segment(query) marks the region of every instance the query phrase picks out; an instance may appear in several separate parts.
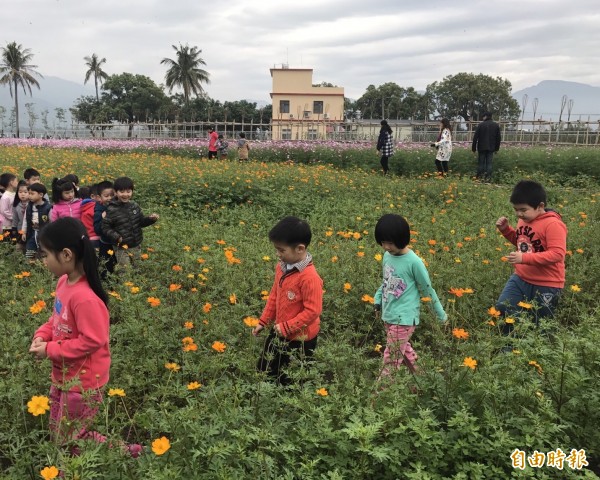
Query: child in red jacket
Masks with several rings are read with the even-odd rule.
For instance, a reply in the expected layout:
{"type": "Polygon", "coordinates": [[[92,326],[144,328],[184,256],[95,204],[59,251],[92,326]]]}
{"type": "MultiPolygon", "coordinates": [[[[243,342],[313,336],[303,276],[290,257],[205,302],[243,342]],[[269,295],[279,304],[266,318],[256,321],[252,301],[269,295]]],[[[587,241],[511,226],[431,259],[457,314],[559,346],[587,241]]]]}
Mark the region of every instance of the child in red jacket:
{"type": "MultiPolygon", "coordinates": [[[[565,282],[565,260],[567,228],[558,213],[550,209],[546,209],[546,192],[540,183],[524,179],[514,187],[510,200],[518,219],[517,227],[513,230],[506,217],[500,217],[495,224],[504,237],[517,247],[516,251],[511,252],[507,257],[510,264],[514,265],[515,271],[506,284],[495,306],[504,316],[508,317],[521,311],[524,303],[533,302],[533,312],[537,323],[539,318],[553,315],[565,282]]],[[[503,328],[504,334],[509,334],[512,330],[512,323],[506,323],[503,328]]]]}
{"type": "Polygon", "coordinates": [[[265,308],[258,324],[252,333],[256,337],[267,325],[274,324],[267,338],[257,366],[258,370],[266,372],[269,376],[275,378],[278,384],[285,385],[292,384],[291,380],[283,370],[287,367],[290,361],[290,353],[296,351],[303,357],[310,360],[317,345],[317,338],[320,328],[320,316],[322,309],[323,283],[312,262],[312,256],[307,250],[312,235],[309,224],[295,217],[290,216],[284,218],[273,227],[269,233],[269,238],[276,250],[279,261],[275,273],[275,279],[265,308]]]}

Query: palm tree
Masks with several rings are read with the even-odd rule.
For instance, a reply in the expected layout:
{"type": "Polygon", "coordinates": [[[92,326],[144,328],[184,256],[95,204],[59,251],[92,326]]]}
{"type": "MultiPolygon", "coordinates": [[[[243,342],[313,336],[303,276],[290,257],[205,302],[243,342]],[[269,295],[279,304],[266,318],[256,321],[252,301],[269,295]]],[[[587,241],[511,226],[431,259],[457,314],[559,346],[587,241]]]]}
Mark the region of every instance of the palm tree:
{"type": "Polygon", "coordinates": [[[202,83],[210,83],[208,72],[200,68],[200,65],[207,65],[199,55],[203,52],[194,46],[190,48],[187,44],[183,47],[180,43],[179,49],[176,45],[171,45],[176,52],[177,60],[165,58],[159,63],[165,64],[169,67],[165,76],[165,82],[170,94],[175,86],[180,86],[183,90],[183,95],[187,107],[191,92],[197,96],[203,92],[202,83]]]}
{"type": "Polygon", "coordinates": [[[40,88],[39,82],[33,77],[36,75],[43,79],[43,76],[33,69],[38,67],[29,63],[32,59],[33,55],[30,50],[15,42],[11,42],[1,49],[0,77],[0,84],[9,85],[11,98],[14,92],[16,123],[16,133],[17,139],[20,135],[19,126],[18,97],[18,90],[19,84],[23,88],[25,95],[28,91],[32,96],[32,85],[40,88]]]}
{"type": "Polygon", "coordinates": [[[102,81],[108,79],[109,75],[105,72],[101,68],[104,63],[106,63],[106,57],[99,60],[97,54],[93,53],[91,57],[88,56],[84,57],[85,63],[88,69],[85,75],[84,84],[88,82],[93,74],[94,79],[96,95],[97,102],[99,102],[98,83],[99,78],[102,85],[102,81]]]}

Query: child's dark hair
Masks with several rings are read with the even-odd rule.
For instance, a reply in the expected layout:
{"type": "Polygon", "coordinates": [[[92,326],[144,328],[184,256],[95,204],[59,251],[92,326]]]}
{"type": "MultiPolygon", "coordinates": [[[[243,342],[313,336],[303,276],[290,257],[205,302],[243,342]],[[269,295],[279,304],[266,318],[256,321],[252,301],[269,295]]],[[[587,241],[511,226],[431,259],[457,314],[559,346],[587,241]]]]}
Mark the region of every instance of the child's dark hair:
{"type": "Polygon", "coordinates": [[[72,181],[66,179],[66,177],[61,179],[55,178],[52,181],[52,202],[55,204],[62,200],[62,192],[75,191],[75,187],[72,181]]]}
{"type": "Polygon", "coordinates": [[[309,245],[312,237],[310,226],[305,221],[293,216],[288,216],[279,221],[269,232],[269,240],[272,242],[280,242],[290,246],[296,246],[300,244],[307,246],[309,245]]]}
{"type": "Polygon", "coordinates": [[[114,187],[113,183],[107,180],[103,181],[102,181],[97,184],[96,183],[97,193],[99,195],[101,195],[104,190],[109,189],[114,189],[114,187]]]}
{"type": "MultiPolygon", "coordinates": [[[[89,188],[88,186],[89,190],[90,197],[93,196],[98,196],[100,192],[98,190],[98,184],[96,183],[94,184],[92,184],[89,188]]],[[[87,187],[82,187],[82,189],[85,188],[87,187]]]]}
{"type": "Polygon", "coordinates": [[[134,190],[134,184],[132,179],[128,177],[118,177],[114,182],[114,191],[134,190]]]}
{"type": "Polygon", "coordinates": [[[25,187],[28,188],[27,184],[25,180],[20,180],[17,186],[16,191],[15,197],[13,203],[13,207],[17,207],[20,203],[21,201],[18,195],[19,190],[21,187],[25,187]]]}
{"type": "Polygon", "coordinates": [[[384,242],[392,242],[397,248],[402,249],[408,245],[410,241],[410,228],[405,218],[396,214],[386,214],[379,219],[375,227],[375,236],[376,242],[380,245],[384,242]]]}
{"type": "Polygon", "coordinates": [[[77,193],[77,197],[83,199],[89,199],[91,196],[92,189],[96,186],[95,185],[91,187],[90,186],[86,186],[80,187],[77,193]]]}
{"type": "Polygon", "coordinates": [[[79,183],[79,177],[75,174],[67,174],[63,179],[72,182],[74,185],[78,185],[79,183]]]}
{"type": "Polygon", "coordinates": [[[545,206],[547,203],[547,196],[545,190],[542,185],[537,182],[529,180],[522,180],[516,184],[510,197],[510,201],[513,205],[518,204],[526,204],[536,209],[542,202],[545,206]]]}
{"type": "Polygon", "coordinates": [[[0,175],[0,186],[1,186],[6,189],[13,180],[17,178],[15,174],[9,173],[4,173],[0,175]]]}
{"type": "Polygon", "coordinates": [[[41,194],[42,195],[46,195],[47,193],[47,189],[44,184],[38,183],[33,183],[35,184],[28,185],[28,191],[33,191],[41,194]]]}
{"type": "Polygon", "coordinates": [[[33,168],[28,168],[24,170],[23,177],[25,180],[29,180],[30,178],[35,176],[40,177],[40,172],[33,168]]]}
{"type": "Polygon", "coordinates": [[[88,282],[91,288],[94,292],[103,302],[106,306],[108,303],[108,296],[103,287],[97,269],[97,259],[95,251],[87,235],[86,228],[80,220],[70,217],[63,217],[53,222],[49,223],[41,229],[38,238],[39,244],[56,255],[65,249],[69,249],[75,257],[75,261],[77,264],[81,263],[88,282]]]}

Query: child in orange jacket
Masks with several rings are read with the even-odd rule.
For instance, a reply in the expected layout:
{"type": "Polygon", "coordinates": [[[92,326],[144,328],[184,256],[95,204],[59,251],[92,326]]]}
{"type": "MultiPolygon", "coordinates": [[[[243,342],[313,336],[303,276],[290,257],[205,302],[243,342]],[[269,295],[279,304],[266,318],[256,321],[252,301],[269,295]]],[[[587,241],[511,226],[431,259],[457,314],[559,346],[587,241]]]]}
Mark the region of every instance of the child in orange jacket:
{"type": "Polygon", "coordinates": [[[320,328],[320,316],[322,309],[323,283],[312,262],[312,256],[307,250],[312,235],[309,224],[296,217],[289,216],[284,218],[273,227],[269,233],[269,238],[276,250],[279,261],[275,273],[275,279],[266,305],[258,324],[252,332],[254,336],[258,335],[267,325],[274,324],[267,338],[257,366],[258,370],[266,372],[269,376],[275,378],[278,384],[285,385],[292,384],[291,380],[283,370],[290,363],[290,352],[297,351],[308,360],[312,356],[317,344],[317,338],[320,328]]]}

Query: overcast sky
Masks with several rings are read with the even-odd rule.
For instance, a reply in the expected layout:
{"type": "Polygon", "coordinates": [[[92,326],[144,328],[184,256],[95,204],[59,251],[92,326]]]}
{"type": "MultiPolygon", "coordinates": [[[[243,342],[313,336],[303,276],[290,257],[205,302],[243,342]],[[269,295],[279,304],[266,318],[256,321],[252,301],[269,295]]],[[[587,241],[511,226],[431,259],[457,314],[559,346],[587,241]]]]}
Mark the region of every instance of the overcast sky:
{"type": "Polygon", "coordinates": [[[258,1],[154,0],[0,0],[0,45],[15,41],[30,49],[40,73],[83,83],[85,68],[83,57],[95,53],[107,59],[104,69],[109,74],[127,72],[146,75],[159,84],[164,82],[165,67],[159,63],[164,57],[175,58],[171,45],[186,44],[200,48],[211,80],[206,90],[210,97],[223,101],[244,99],[269,101],[271,86],[270,67],[286,63],[292,68],[314,68],[313,83],[325,81],[344,87],[346,97],[358,99],[370,84],[377,85],[390,81],[422,90],[432,82],[463,71],[504,77],[512,81],[513,91],[534,85],[543,80],[568,80],[600,86],[599,50],[600,18],[597,0],[440,1],[434,0],[262,0],[258,1]]]}

